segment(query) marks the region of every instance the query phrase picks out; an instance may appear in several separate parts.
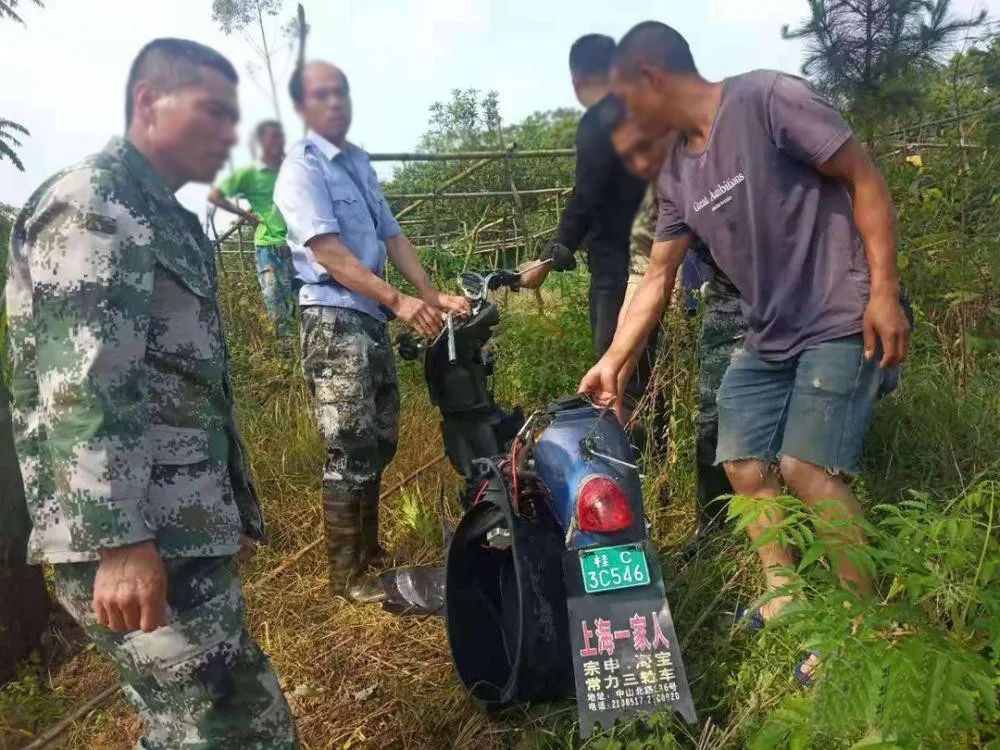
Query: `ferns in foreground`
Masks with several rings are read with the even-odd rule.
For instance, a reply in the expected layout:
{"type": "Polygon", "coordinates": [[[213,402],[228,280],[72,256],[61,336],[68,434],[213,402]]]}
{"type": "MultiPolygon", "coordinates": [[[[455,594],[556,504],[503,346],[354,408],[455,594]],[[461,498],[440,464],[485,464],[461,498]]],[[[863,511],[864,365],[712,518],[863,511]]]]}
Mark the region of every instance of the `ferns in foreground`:
{"type": "Polygon", "coordinates": [[[812,692],[786,697],[755,735],[751,748],[793,747],[926,748],[980,746],[997,739],[1000,662],[1000,552],[997,538],[1000,484],[987,481],[943,505],[918,492],[897,506],[881,505],[872,509],[873,523],[864,523],[870,546],[848,549],[838,542],[823,541],[824,521],[791,497],[764,502],[735,497],[730,507],[741,528],[774,506],[787,516],[770,538],[796,548],[802,555],[791,584],[777,594],[794,593],[798,600],[775,621],[775,627],[787,629],[805,649],[817,649],[823,658],[812,692]],[[875,574],[876,596],[864,601],[841,588],[825,559],[841,553],[875,574]]]}

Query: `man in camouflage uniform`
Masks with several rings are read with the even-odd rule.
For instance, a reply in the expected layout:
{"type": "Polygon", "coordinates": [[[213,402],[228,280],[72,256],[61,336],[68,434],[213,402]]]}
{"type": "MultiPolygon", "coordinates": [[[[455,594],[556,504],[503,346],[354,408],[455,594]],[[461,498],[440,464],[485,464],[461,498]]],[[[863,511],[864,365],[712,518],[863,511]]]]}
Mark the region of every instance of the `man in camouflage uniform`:
{"type": "Polygon", "coordinates": [[[212,248],[195,218],[178,203],[173,193],[188,181],[210,182],[235,140],[237,74],[228,61],[209,48],[185,40],[161,39],[147,45],[133,63],[127,90],[127,138],[113,138],[105,150],[52,177],[37,190],[17,218],[11,242],[7,302],[13,369],[14,432],[33,528],[29,544],[30,561],[52,563],[55,595],[120,671],[126,695],[146,721],[140,748],[296,748],[292,718],[271,666],[248,631],[235,558],[244,537],[264,539],[261,513],[235,420],[212,248]]]}
{"type": "Polygon", "coordinates": [[[366,573],[380,566],[383,551],[377,540],[381,476],[396,451],[399,417],[399,398],[394,357],[387,329],[387,319],[395,314],[425,338],[434,338],[441,329],[443,310],[465,315],[470,310],[464,298],[441,294],[431,284],[414,249],[392,215],[366,153],[346,140],[353,112],[347,75],[333,65],[317,61],[295,70],[288,89],[311,133],[292,147],[280,170],[274,200],[285,218],[296,276],[300,283],[302,361],[305,377],[316,404],[316,416],[327,446],[323,477],[323,506],[331,591],[358,601],[374,601],[384,593],[376,578],[366,573]],[[389,260],[417,290],[418,298],[404,294],[384,281],[389,260]]]}
{"type": "MultiPolygon", "coordinates": [[[[717,266],[703,243],[698,243],[690,252],[685,262],[681,287],[700,287],[704,310],[698,344],[699,363],[698,384],[698,437],[696,447],[698,536],[720,527],[726,508],[715,499],[732,491],[723,467],[714,465],[718,430],[717,392],[734,351],[740,349],[747,329],[737,290],[717,266]]],[[[630,245],[630,278],[618,325],[625,319],[631,301],[648,267],[658,211],[654,182],[670,145],[670,138],[653,139],[645,135],[634,120],[627,117],[623,109],[618,109],[617,116],[608,120],[613,145],[629,169],[651,183],[633,223],[630,245]]],[[[621,391],[628,392],[628,385],[621,391]]]]}

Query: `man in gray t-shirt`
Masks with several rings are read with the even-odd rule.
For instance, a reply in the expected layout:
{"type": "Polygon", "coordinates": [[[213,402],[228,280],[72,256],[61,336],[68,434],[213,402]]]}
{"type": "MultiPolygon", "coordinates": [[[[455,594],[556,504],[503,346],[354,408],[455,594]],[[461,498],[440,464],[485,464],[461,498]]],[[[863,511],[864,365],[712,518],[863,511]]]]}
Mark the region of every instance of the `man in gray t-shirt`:
{"type": "Polygon", "coordinates": [[[766,360],[788,360],[814,344],[859,333],[869,294],[869,271],[864,249],[853,219],[850,196],[845,182],[822,175],[820,170],[851,138],[851,130],[836,110],[800,78],[771,71],[756,71],[723,80],[718,109],[704,149],[691,153],[691,139],[677,139],[659,177],[660,206],[655,241],[664,242],[694,233],[712,240],[712,256],[741,292],[745,316],[751,326],[745,346],[766,360]]]}
{"type": "MultiPolygon", "coordinates": [[[[645,22],[632,29],[617,46],[612,86],[651,137],[672,129],[681,133],[659,178],[660,214],[647,275],[609,351],[584,378],[579,389],[601,400],[617,398],[617,373],[660,316],[682,260],[695,234],[707,243],[716,262],[737,287],[750,329],[743,349],[735,353],[718,393],[719,431],[716,462],[723,465],[737,494],[764,499],[782,495],[782,477],[798,497],[814,507],[822,503],[824,518],[861,519],[862,511],[842,476],[859,470],[860,452],[884,368],[894,366],[906,356],[909,329],[899,303],[893,205],[883,178],[836,110],[800,78],[762,70],[711,84],[699,75],[684,37],[663,23],[645,22]]],[[[779,571],[794,564],[789,552],[774,541],[757,547],[771,591],[788,583],[779,571]]],[[[832,561],[843,585],[862,597],[872,591],[868,574],[842,555],[832,561]]],[[[773,616],[789,603],[788,596],[777,596],[752,615],[756,624],[773,616]]],[[[826,536],[855,544],[863,540],[858,525],[827,530],[826,536]]],[[[781,519],[768,511],[747,528],[757,540],[781,519]]],[[[806,683],[816,660],[805,660],[797,675],[806,683]]]]}

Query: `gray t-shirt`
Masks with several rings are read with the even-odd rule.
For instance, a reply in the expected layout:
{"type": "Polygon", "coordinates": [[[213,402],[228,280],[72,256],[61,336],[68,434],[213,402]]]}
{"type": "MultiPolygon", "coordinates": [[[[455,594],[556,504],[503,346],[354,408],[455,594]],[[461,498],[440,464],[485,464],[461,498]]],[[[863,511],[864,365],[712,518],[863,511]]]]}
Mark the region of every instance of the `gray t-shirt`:
{"type": "Polygon", "coordinates": [[[844,183],[823,177],[814,167],[830,159],[851,136],[850,128],[832,105],[801,78],[763,69],[727,79],[705,152],[694,156],[687,151],[686,139],[677,139],[658,179],[660,201],[656,237],[659,242],[694,232],[707,243],[716,262],[739,290],[749,327],[745,346],[767,360],[778,361],[791,358],[808,346],[860,332],[869,293],[869,271],[861,240],[854,223],[851,199],[844,183]]]}

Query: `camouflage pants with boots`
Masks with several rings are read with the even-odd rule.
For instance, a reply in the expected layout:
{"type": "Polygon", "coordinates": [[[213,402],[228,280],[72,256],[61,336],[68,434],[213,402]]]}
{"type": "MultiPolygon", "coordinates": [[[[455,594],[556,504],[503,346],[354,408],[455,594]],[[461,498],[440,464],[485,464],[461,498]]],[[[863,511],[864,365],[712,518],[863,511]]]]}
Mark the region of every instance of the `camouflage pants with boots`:
{"type": "Polygon", "coordinates": [[[698,434],[696,449],[698,534],[721,527],[725,517],[726,505],[717,501],[718,496],[732,493],[732,489],[723,467],[714,465],[718,435],[718,418],[717,393],[735,350],[742,348],[747,328],[738,297],[731,294],[716,293],[710,284],[705,293],[705,311],[698,345],[699,359],[699,375],[698,379],[699,405],[697,418],[698,434]]]}
{"type": "Polygon", "coordinates": [[[345,308],[312,306],[303,308],[301,319],[303,373],[315,401],[316,417],[326,443],[326,457],[323,476],[323,501],[331,590],[340,594],[350,589],[355,598],[363,598],[350,588],[371,566],[377,565],[381,550],[378,543],[378,512],[381,475],[395,454],[399,427],[399,395],[394,356],[386,325],[363,313],[345,308]]]}
{"type": "Polygon", "coordinates": [[[152,632],[117,633],[97,623],[92,607],[93,587],[98,562],[57,564],[53,566],[54,589],[58,600],[91,637],[98,649],[114,663],[122,680],[124,693],[145,722],[145,734],[137,746],[151,750],[175,750],[179,748],[216,748],[220,750],[289,749],[298,747],[294,721],[269,661],[246,628],[244,603],[237,569],[233,557],[166,559],[168,623],[152,632]]]}

